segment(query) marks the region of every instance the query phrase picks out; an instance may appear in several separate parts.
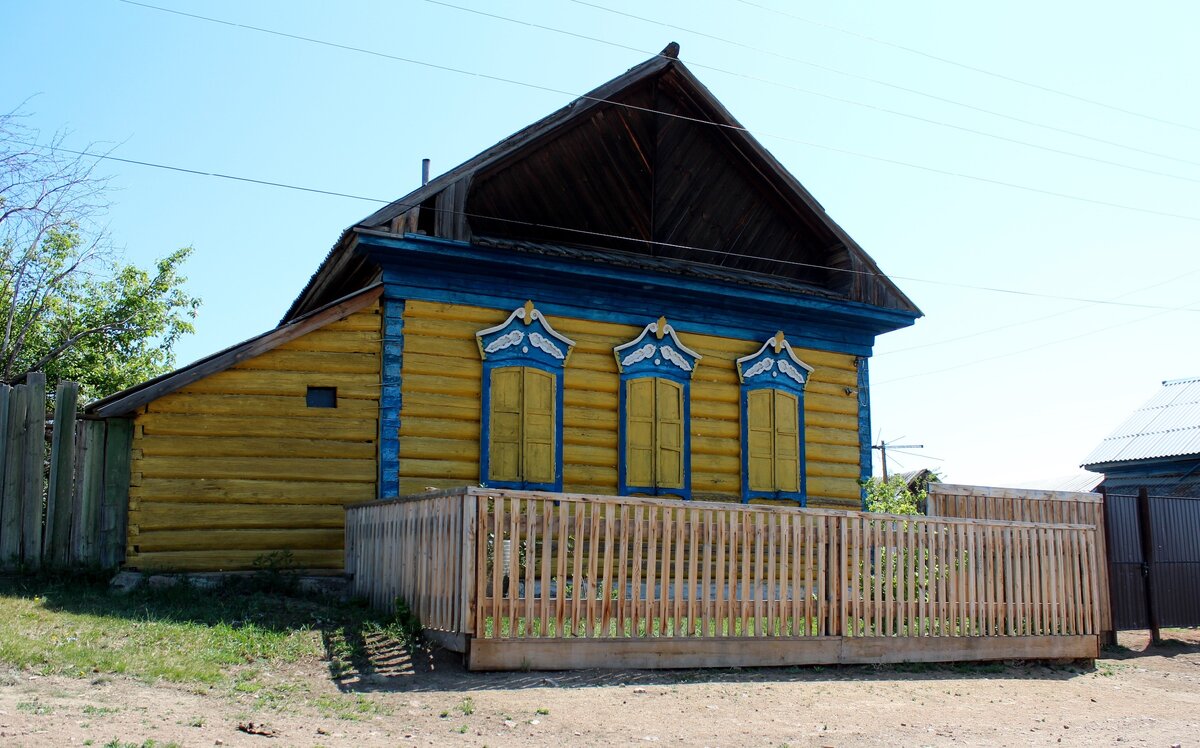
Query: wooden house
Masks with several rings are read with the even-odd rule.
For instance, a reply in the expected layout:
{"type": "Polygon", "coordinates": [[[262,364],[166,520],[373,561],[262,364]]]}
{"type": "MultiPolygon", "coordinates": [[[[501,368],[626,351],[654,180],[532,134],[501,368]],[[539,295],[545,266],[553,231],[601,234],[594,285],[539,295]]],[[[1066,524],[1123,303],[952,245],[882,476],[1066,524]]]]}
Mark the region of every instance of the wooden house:
{"type": "Polygon", "coordinates": [[[858,509],[871,465],[868,362],[876,336],[912,324],[921,313],[792,175],[763,148],[676,58],[674,46],[374,213],[344,232],[274,331],[90,406],[95,415],[134,419],[127,565],[140,568],[245,569],[268,553],[287,550],[300,567],[340,569],[344,504],[464,485],[858,509]]]}

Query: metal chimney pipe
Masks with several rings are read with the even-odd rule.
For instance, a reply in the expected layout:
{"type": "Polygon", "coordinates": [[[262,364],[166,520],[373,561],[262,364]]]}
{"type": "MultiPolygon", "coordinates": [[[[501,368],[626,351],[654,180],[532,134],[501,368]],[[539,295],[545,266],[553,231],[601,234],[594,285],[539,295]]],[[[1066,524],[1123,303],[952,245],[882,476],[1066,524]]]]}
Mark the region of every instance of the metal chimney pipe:
{"type": "Polygon", "coordinates": [[[422,159],[421,174],[421,185],[424,186],[429,182],[430,172],[430,159],[427,158],[422,159]]]}

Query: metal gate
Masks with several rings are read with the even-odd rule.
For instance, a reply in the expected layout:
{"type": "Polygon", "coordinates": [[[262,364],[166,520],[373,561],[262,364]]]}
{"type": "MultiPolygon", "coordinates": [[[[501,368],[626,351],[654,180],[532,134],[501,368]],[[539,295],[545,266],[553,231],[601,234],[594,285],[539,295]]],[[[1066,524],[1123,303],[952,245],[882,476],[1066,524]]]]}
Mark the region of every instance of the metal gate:
{"type": "Polygon", "coordinates": [[[1151,629],[1155,637],[1160,627],[1200,626],[1200,498],[1188,498],[1148,496],[1144,488],[1137,496],[1107,494],[1105,516],[1109,559],[1113,626],[1115,630],[1151,629]]]}

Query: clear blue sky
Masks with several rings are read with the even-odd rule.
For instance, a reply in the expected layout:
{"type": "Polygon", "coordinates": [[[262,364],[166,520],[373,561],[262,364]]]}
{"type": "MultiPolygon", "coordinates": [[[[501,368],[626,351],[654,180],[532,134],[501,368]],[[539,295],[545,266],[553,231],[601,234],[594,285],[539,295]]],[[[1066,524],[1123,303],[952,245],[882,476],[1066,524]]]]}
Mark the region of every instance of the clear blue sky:
{"type": "MultiPolygon", "coordinates": [[[[113,0],[53,2],[2,0],[0,109],[22,104],[45,135],[66,128],[70,145],[115,144],[120,157],[394,200],[417,186],[421,157],[440,173],[678,40],[683,60],[927,313],[913,328],[881,337],[871,364],[876,435],[925,445],[924,458],[901,455],[892,468],[936,467],[954,481],[1001,485],[1072,472],[1089,450],[1166,379],[1200,374],[1196,329],[1200,313],[1200,97],[1196,96],[1200,10],[1191,2],[1128,4],[1083,2],[756,3],[807,19],[790,18],[735,0],[672,2],[596,1],[603,7],[652,19],[638,20],[567,0],[510,3],[452,0],[461,6],[615,42],[631,50],[414,0],[396,3],[156,0],[163,7],[557,89],[557,93],[173,15],[113,0]],[[866,36],[1177,124],[1167,124],[1000,79],[870,40],[866,36]],[[1114,306],[974,289],[967,286],[1159,306],[1182,311],[1114,306]],[[1181,216],[1160,215],[1053,196],[1047,192],[1181,216]]],[[[178,347],[181,364],[273,327],[343,229],[373,211],[376,204],[108,162],[116,193],[109,226],[128,259],[145,263],[182,245],[194,245],[188,288],[205,301],[194,335],[178,347]]]]}

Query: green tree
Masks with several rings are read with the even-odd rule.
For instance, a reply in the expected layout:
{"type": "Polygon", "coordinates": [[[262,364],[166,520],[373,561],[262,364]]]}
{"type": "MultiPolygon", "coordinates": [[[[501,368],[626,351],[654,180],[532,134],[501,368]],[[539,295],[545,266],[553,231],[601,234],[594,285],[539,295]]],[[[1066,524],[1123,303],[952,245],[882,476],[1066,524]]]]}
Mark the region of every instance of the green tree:
{"type": "Polygon", "coordinates": [[[121,261],[101,221],[107,209],[108,180],[95,173],[98,158],[71,154],[62,148],[61,134],[42,144],[38,132],[24,125],[19,111],[0,115],[0,381],[19,384],[30,371],[45,371],[50,385],[64,378],[80,382],[82,400],[100,397],[169,370],[175,363],[173,349],[180,336],[189,333],[200,301],[186,293],[181,268],[192,250],[184,247],[169,254],[148,270],[121,261]]]}
{"type": "Polygon", "coordinates": [[[866,493],[866,511],[893,514],[920,514],[919,507],[926,501],[929,483],[940,479],[936,472],[931,472],[915,486],[910,487],[904,476],[895,474],[885,481],[879,478],[871,478],[863,483],[866,493]]]}

